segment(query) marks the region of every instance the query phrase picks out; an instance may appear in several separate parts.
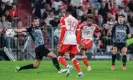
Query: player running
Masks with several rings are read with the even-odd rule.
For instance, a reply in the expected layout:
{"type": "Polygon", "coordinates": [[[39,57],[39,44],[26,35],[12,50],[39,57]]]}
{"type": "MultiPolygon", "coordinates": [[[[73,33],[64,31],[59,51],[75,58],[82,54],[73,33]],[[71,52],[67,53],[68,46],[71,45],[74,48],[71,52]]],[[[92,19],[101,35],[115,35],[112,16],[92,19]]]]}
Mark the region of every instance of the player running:
{"type": "Polygon", "coordinates": [[[93,43],[94,35],[97,36],[99,32],[99,30],[100,30],[98,25],[94,24],[93,23],[93,18],[90,16],[89,15],[87,21],[84,21],[84,22],[80,24],[81,36],[81,40],[80,45],[81,49],[80,47],[82,55],[82,60],[83,62],[86,66],[88,71],[92,70],[92,69],[87,59],[86,52],[86,51],[92,47],[93,43]]]}
{"type": "Polygon", "coordinates": [[[61,30],[59,41],[58,48],[58,54],[59,52],[58,56],[59,54],[58,58],[59,62],[67,68],[66,77],[69,76],[71,68],[72,68],[72,66],[68,64],[66,60],[65,60],[63,56],[64,56],[65,52],[68,52],[69,51],[70,58],[75,67],[78,72],[77,78],[78,77],[82,77],[83,75],[83,73],[82,72],[78,61],[75,57],[75,55],[79,52],[77,44],[78,45],[80,41],[80,37],[79,33],[80,35],[80,30],[78,20],[74,18],[71,14],[73,10],[73,8],[69,6],[66,10],[65,16],[60,20],[61,30]]]}
{"type": "Polygon", "coordinates": [[[125,16],[123,14],[119,14],[118,17],[118,23],[115,24],[112,29],[112,34],[113,44],[113,48],[112,61],[112,65],[111,70],[115,70],[115,63],[117,51],[120,50],[122,54],[122,60],[123,64],[122,69],[125,70],[126,70],[126,69],[127,55],[126,57],[127,49],[126,42],[127,38],[130,38],[131,36],[129,29],[129,28],[125,23],[125,16]]]}
{"type": "Polygon", "coordinates": [[[60,73],[61,73],[65,71],[66,70],[62,70],[59,65],[56,55],[51,51],[50,51],[45,47],[44,42],[43,35],[42,31],[40,27],[40,23],[39,18],[35,17],[36,18],[33,18],[32,22],[32,26],[28,28],[24,29],[14,29],[14,31],[19,33],[24,32],[28,32],[35,44],[35,55],[36,53],[35,59],[33,64],[29,64],[21,67],[16,67],[16,72],[20,72],[18,71],[25,69],[29,69],[38,68],[40,64],[41,59],[42,61],[43,56],[45,56],[51,58],[55,67],[57,68],[59,74],[60,73]]]}

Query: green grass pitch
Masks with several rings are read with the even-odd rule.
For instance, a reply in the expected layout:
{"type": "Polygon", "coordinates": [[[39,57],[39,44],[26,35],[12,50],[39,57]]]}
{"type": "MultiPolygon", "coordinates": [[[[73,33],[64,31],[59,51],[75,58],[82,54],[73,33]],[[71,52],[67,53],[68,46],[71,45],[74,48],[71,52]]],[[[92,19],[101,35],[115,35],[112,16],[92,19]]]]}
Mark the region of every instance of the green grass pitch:
{"type": "MultiPolygon", "coordinates": [[[[122,63],[121,61],[117,61],[116,64],[116,69],[115,71],[111,71],[110,69],[111,65],[111,61],[90,61],[91,66],[93,70],[89,72],[88,73],[85,66],[80,60],[80,64],[84,74],[84,77],[80,78],[78,78],[76,77],[77,73],[77,71],[73,68],[69,77],[65,77],[65,73],[58,74],[56,69],[54,67],[51,61],[42,61],[40,67],[37,69],[24,70],[17,73],[15,73],[15,67],[17,66],[21,66],[27,64],[32,63],[32,61],[18,61],[14,62],[10,61],[0,61],[0,80],[133,80],[133,63],[132,61],[128,61],[127,64],[127,69],[128,70],[124,71],[121,69],[122,65],[122,63]]],[[[63,66],[60,67],[64,68],[63,66]]],[[[72,63],[70,62],[69,62],[70,64],[72,63]]]]}

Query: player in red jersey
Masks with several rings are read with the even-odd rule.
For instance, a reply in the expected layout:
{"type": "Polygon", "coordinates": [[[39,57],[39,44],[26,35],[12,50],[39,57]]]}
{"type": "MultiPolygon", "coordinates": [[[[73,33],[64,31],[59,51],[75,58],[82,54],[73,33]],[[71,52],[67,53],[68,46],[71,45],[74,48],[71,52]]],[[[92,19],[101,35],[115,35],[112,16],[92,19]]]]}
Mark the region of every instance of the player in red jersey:
{"type": "Polygon", "coordinates": [[[58,45],[58,54],[59,52],[58,56],[59,54],[58,58],[59,62],[65,66],[67,68],[66,77],[69,76],[71,68],[72,68],[72,66],[68,64],[66,60],[65,60],[63,56],[64,56],[65,52],[69,52],[69,53],[71,60],[75,67],[78,72],[77,78],[78,77],[82,77],[83,75],[83,73],[82,72],[78,61],[75,57],[75,56],[79,51],[78,47],[80,40],[80,31],[79,24],[78,20],[74,18],[71,14],[73,10],[73,8],[69,6],[66,10],[65,16],[60,20],[61,31],[58,45]]]}
{"type": "Polygon", "coordinates": [[[94,36],[97,36],[99,33],[99,26],[98,26],[95,24],[93,24],[93,19],[90,15],[88,18],[88,19],[80,24],[81,36],[80,48],[81,50],[82,56],[82,60],[83,62],[86,66],[88,71],[92,70],[92,69],[89,64],[87,59],[86,52],[86,51],[92,47],[93,43],[94,36]]]}

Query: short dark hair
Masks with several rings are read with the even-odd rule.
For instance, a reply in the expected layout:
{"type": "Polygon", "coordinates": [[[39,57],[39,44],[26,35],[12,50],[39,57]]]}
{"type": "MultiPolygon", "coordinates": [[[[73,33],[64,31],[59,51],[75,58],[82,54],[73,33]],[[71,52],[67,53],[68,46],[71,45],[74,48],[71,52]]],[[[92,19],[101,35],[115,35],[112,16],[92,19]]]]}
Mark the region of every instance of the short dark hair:
{"type": "Polygon", "coordinates": [[[81,16],[81,21],[84,22],[82,21],[87,21],[87,16],[81,16]]]}
{"type": "Polygon", "coordinates": [[[66,10],[66,12],[73,13],[74,9],[72,6],[68,6],[66,10]]]}
{"type": "Polygon", "coordinates": [[[92,19],[93,21],[93,19],[92,15],[88,15],[87,19],[92,19]]]}
{"type": "Polygon", "coordinates": [[[33,17],[32,20],[32,22],[37,19],[40,19],[37,17],[33,17]]]}
{"type": "Polygon", "coordinates": [[[12,5],[16,5],[14,2],[12,5]]]}
{"type": "Polygon", "coordinates": [[[121,13],[119,15],[118,13],[118,18],[120,16],[125,17],[125,15],[121,13]]]}

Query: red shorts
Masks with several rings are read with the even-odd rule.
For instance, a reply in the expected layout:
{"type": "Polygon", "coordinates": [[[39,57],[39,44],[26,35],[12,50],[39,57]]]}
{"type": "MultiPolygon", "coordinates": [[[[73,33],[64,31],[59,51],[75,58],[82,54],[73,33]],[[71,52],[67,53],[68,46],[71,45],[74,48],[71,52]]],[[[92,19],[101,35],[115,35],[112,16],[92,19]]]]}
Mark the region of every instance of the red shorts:
{"type": "Polygon", "coordinates": [[[94,42],[90,39],[81,39],[81,40],[80,44],[84,44],[86,49],[88,49],[92,47],[93,43],[94,42]]]}
{"type": "Polygon", "coordinates": [[[58,51],[59,53],[63,53],[68,52],[72,54],[77,54],[79,51],[79,49],[77,45],[61,45],[60,49],[58,51]]]}

